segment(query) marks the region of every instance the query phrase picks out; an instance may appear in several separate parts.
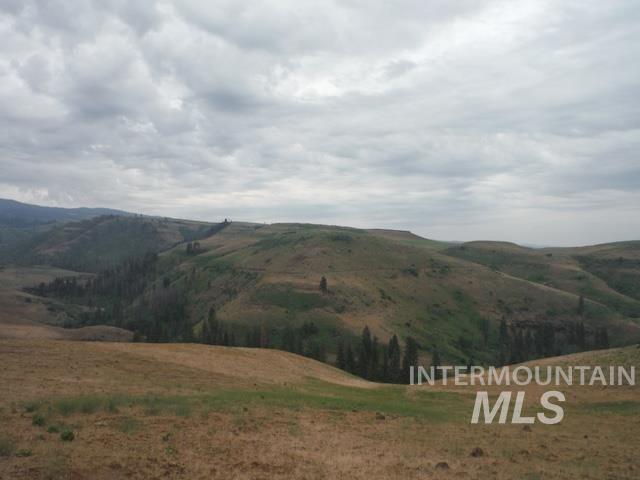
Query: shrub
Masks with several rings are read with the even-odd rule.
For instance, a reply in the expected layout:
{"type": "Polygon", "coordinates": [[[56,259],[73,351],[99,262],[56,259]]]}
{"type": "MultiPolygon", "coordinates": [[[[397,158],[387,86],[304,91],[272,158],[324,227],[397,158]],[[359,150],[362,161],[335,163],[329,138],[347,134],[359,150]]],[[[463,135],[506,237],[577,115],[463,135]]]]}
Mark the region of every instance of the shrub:
{"type": "Polygon", "coordinates": [[[59,427],[55,425],[52,425],[48,427],[47,430],[48,433],[59,433],[59,427]]]}
{"type": "Polygon", "coordinates": [[[9,438],[5,437],[0,437],[0,457],[7,457],[13,454],[13,453],[15,449],[14,443],[9,438]]]}
{"type": "Polygon", "coordinates": [[[66,429],[61,432],[60,436],[60,440],[69,442],[74,440],[75,436],[73,432],[73,431],[66,429]]]}
{"type": "Polygon", "coordinates": [[[45,419],[42,415],[38,414],[37,414],[32,417],[32,425],[37,426],[44,426],[45,424],[45,419]]]}

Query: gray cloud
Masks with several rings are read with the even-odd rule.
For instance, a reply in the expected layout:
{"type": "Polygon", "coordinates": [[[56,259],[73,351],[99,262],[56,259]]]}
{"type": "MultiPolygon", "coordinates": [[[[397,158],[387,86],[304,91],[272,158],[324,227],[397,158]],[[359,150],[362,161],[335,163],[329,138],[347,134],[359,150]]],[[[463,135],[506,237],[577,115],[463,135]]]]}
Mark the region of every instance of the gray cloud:
{"type": "Polygon", "coordinates": [[[640,9],[636,2],[473,1],[341,2],[253,2],[188,0],[177,2],[0,0],[0,196],[60,206],[107,206],[154,214],[213,219],[228,217],[259,221],[305,221],[410,229],[427,236],[450,239],[496,238],[538,244],[573,244],[640,238],[640,162],[636,159],[640,142],[639,67],[640,9]]]}

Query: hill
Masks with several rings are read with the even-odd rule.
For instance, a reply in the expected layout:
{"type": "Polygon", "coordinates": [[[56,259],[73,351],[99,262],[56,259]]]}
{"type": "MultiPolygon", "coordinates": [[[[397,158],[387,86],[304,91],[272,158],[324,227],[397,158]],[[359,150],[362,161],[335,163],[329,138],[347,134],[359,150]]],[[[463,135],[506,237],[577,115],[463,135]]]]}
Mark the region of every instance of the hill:
{"type": "MultiPolygon", "coordinates": [[[[596,251],[535,250],[511,244],[475,243],[456,245],[424,239],[407,232],[302,224],[258,224],[244,223],[214,224],[143,217],[102,217],[65,225],[45,233],[27,247],[25,257],[70,269],[99,273],[101,267],[118,265],[97,275],[89,285],[58,282],[29,292],[63,304],[64,325],[73,326],[108,324],[136,331],[149,341],[201,340],[205,323],[214,315],[220,333],[217,342],[244,345],[282,348],[332,362],[341,344],[353,347],[356,356],[362,330],[367,325],[381,346],[395,334],[403,341],[410,336],[417,339],[422,356],[429,357],[436,351],[448,361],[494,363],[500,357],[512,362],[612,344],[623,344],[640,338],[635,299],[612,288],[602,278],[583,268],[579,258],[597,255],[596,251]],[[161,253],[156,257],[140,256],[148,250],[161,253]],[[327,278],[327,291],[320,290],[321,277],[327,278]],[[602,343],[602,330],[606,330],[606,344],[602,343]],[[576,329],[583,332],[581,341],[576,336],[576,329]]],[[[632,255],[638,244],[629,244],[625,255],[632,255]]]]}
{"type": "Polygon", "coordinates": [[[41,264],[86,272],[97,272],[120,265],[125,260],[151,253],[161,252],[179,243],[204,237],[222,228],[220,224],[153,217],[104,215],[76,222],[69,222],[57,225],[42,231],[38,231],[9,250],[5,250],[4,260],[8,263],[23,265],[36,265],[41,264]]]}
{"type": "Polygon", "coordinates": [[[342,349],[358,358],[363,328],[371,330],[376,369],[383,369],[385,347],[395,334],[403,345],[408,336],[416,339],[422,357],[439,357],[451,362],[513,363],[529,359],[632,342],[640,338],[640,300],[638,296],[640,241],[570,249],[535,249],[499,242],[444,243],[420,237],[410,232],[307,224],[211,223],[153,217],[108,215],[50,226],[26,238],[0,257],[13,275],[37,265],[67,271],[57,281],[54,274],[39,282],[24,281],[3,298],[28,297],[34,321],[69,327],[108,325],[137,332],[136,338],[154,342],[203,341],[210,324],[216,331],[207,342],[280,348],[333,362],[342,349]],[[321,279],[326,278],[327,289],[321,289],[321,279]]]}
{"type": "MultiPolygon", "coordinates": [[[[0,340],[0,379],[6,391],[0,400],[0,477],[16,479],[75,478],[176,478],[213,479],[235,477],[285,479],[294,478],[411,479],[434,478],[637,478],[637,418],[640,413],[638,387],[560,387],[566,396],[564,421],[552,427],[536,424],[524,431],[522,425],[470,425],[474,390],[446,391],[440,388],[381,385],[358,380],[333,368],[296,355],[271,350],[176,344],[151,345],[21,340],[0,340]]],[[[624,365],[640,365],[640,348],[629,348],[586,353],[564,361],[606,365],[611,360],[624,365]]],[[[537,387],[520,387],[527,394],[526,415],[538,411],[537,387]]]]}
{"type": "Polygon", "coordinates": [[[49,207],[42,206],[23,203],[8,199],[0,199],[0,227],[12,227],[17,228],[28,227],[55,222],[62,222],[77,221],[104,215],[109,215],[128,216],[133,214],[119,210],[104,208],[71,208],[49,207]]]}
{"type": "Polygon", "coordinates": [[[623,315],[640,319],[640,242],[622,242],[575,248],[553,248],[533,249],[502,242],[471,242],[449,248],[446,253],[450,255],[484,265],[495,271],[503,272],[528,281],[580,295],[605,305],[623,315]]]}

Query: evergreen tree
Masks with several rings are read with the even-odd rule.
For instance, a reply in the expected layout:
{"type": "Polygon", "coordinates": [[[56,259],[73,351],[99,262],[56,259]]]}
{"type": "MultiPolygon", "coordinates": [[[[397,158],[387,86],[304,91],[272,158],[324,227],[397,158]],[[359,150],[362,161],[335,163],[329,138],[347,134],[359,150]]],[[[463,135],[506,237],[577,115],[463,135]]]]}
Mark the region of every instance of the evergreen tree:
{"type": "Polygon", "coordinates": [[[431,365],[433,368],[435,373],[434,374],[435,378],[440,378],[440,374],[437,368],[441,366],[441,360],[437,347],[435,347],[432,354],[432,358],[431,365]]]}
{"type": "Polygon", "coordinates": [[[327,280],[324,276],[322,276],[320,282],[320,289],[322,292],[323,293],[327,293],[328,289],[327,280]]]}
{"type": "Polygon", "coordinates": [[[379,341],[376,335],[373,337],[370,364],[369,378],[373,380],[379,379],[380,371],[380,367],[379,363],[380,359],[379,354],[379,341]]]}
{"type": "Polygon", "coordinates": [[[410,377],[410,366],[417,366],[418,362],[418,345],[413,337],[409,336],[406,340],[405,346],[405,350],[403,358],[402,366],[403,382],[409,383],[410,377]]]}
{"type": "Polygon", "coordinates": [[[576,342],[579,350],[583,351],[586,350],[586,336],[584,324],[583,322],[579,322],[576,326],[576,342]]]}
{"type": "Polygon", "coordinates": [[[344,345],[341,341],[338,345],[336,363],[337,368],[344,370],[346,370],[346,358],[344,349],[344,345]]]}
{"type": "Polygon", "coordinates": [[[394,334],[389,342],[388,351],[389,363],[388,374],[390,382],[395,383],[400,380],[401,370],[401,353],[400,346],[398,340],[397,335],[394,334]]]}
{"type": "Polygon", "coordinates": [[[371,372],[372,352],[373,344],[370,331],[367,325],[365,326],[362,333],[361,340],[361,345],[359,350],[358,367],[360,375],[364,378],[371,378],[371,372]]]}
{"type": "Polygon", "coordinates": [[[391,383],[392,379],[390,374],[389,363],[389,356],[388,347],[382,345],[382,364],[380,374],[380,378],[382,382],[387,383],[391,383]]]}
{"type": "Polygon", "coordinates": [[[346,363],[346,370],[351,373],[356,373],[356,363],[352,347],[350,343],[348,343],[347,346],[345,357],[346,363]]]}

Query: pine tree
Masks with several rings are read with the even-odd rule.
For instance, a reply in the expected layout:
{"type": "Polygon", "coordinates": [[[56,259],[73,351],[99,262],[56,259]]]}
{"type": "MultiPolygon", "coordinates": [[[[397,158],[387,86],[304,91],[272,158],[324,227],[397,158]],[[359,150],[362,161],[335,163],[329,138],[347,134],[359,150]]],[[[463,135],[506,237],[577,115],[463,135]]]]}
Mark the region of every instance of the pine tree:
{"type": "Polygon", "coordinates": [[[400,378],[401,372],[401,355],[400,346],[398,340],[397,335],[394,334],[390,340],[388,348],[389,366],[389,381],[393,383],[398,382],[400,378]]]}
{"type": "Polygon", "coordinates": [[[378,336],[374,336],[372,342],[372,349],[371,354],[370,365],[369,378],[376,381],[379,377],[380,372],[380,368],[379,361],[380,361],[379,354],[379,341],[377,337],[378,336]]]}
{"type": "Polygon", "coordinates": [[[320,289],[323,293],[327,293],[328,289],[327,280],[324,276],[322,276],[320,282],[320,289]]]}
{"type": "Polygon", "coordinates": [[[418,345],[413,337],[410,336],[406,338],[405,349],[402,365],[403,381],[409,383],[410,375],[410,366],[417,366],[418,362],[418,345]]]}
{"type": "Polygon", "coordinates": [[[359,362],[358,369],[361,377],[369,379],[371,376],[372,348],[372,340],[370,331],[368,327],[369,326],[365,326],[362,333],[361,340],[361,344],[359,352],[359,362]]]}
{"type": "Polygon", "coordinates": [[[440,378],[440,373],[438,373],[438,369],[441,365],[441,360],[437,347],[433,349],[431,365],[433,367],[435,374],[434,373],[435,378],[440,378]]]}
{"type": "Polygon", "coordinates": [[[346,370],[346,359],[345,355],[344,346],[342,342],[340,342],[338,346],[337,354],[336,363],[337,368],[344,370],[346,370]]]}
{"type": "Polygon", "coordinates": [[[350,343],[347,346],[345,357],[346,362],[346,370],[351,373],[356,373],[356,363],[352,347],[350,343]]]}
{"type": "Polygon", "coordinates": [[[381,380],[385,383],[389,383],[392,381],[389,368],[389,356],[388,347],[383,345],[382,348],[382,365],[380,375],[381,380]]]}

